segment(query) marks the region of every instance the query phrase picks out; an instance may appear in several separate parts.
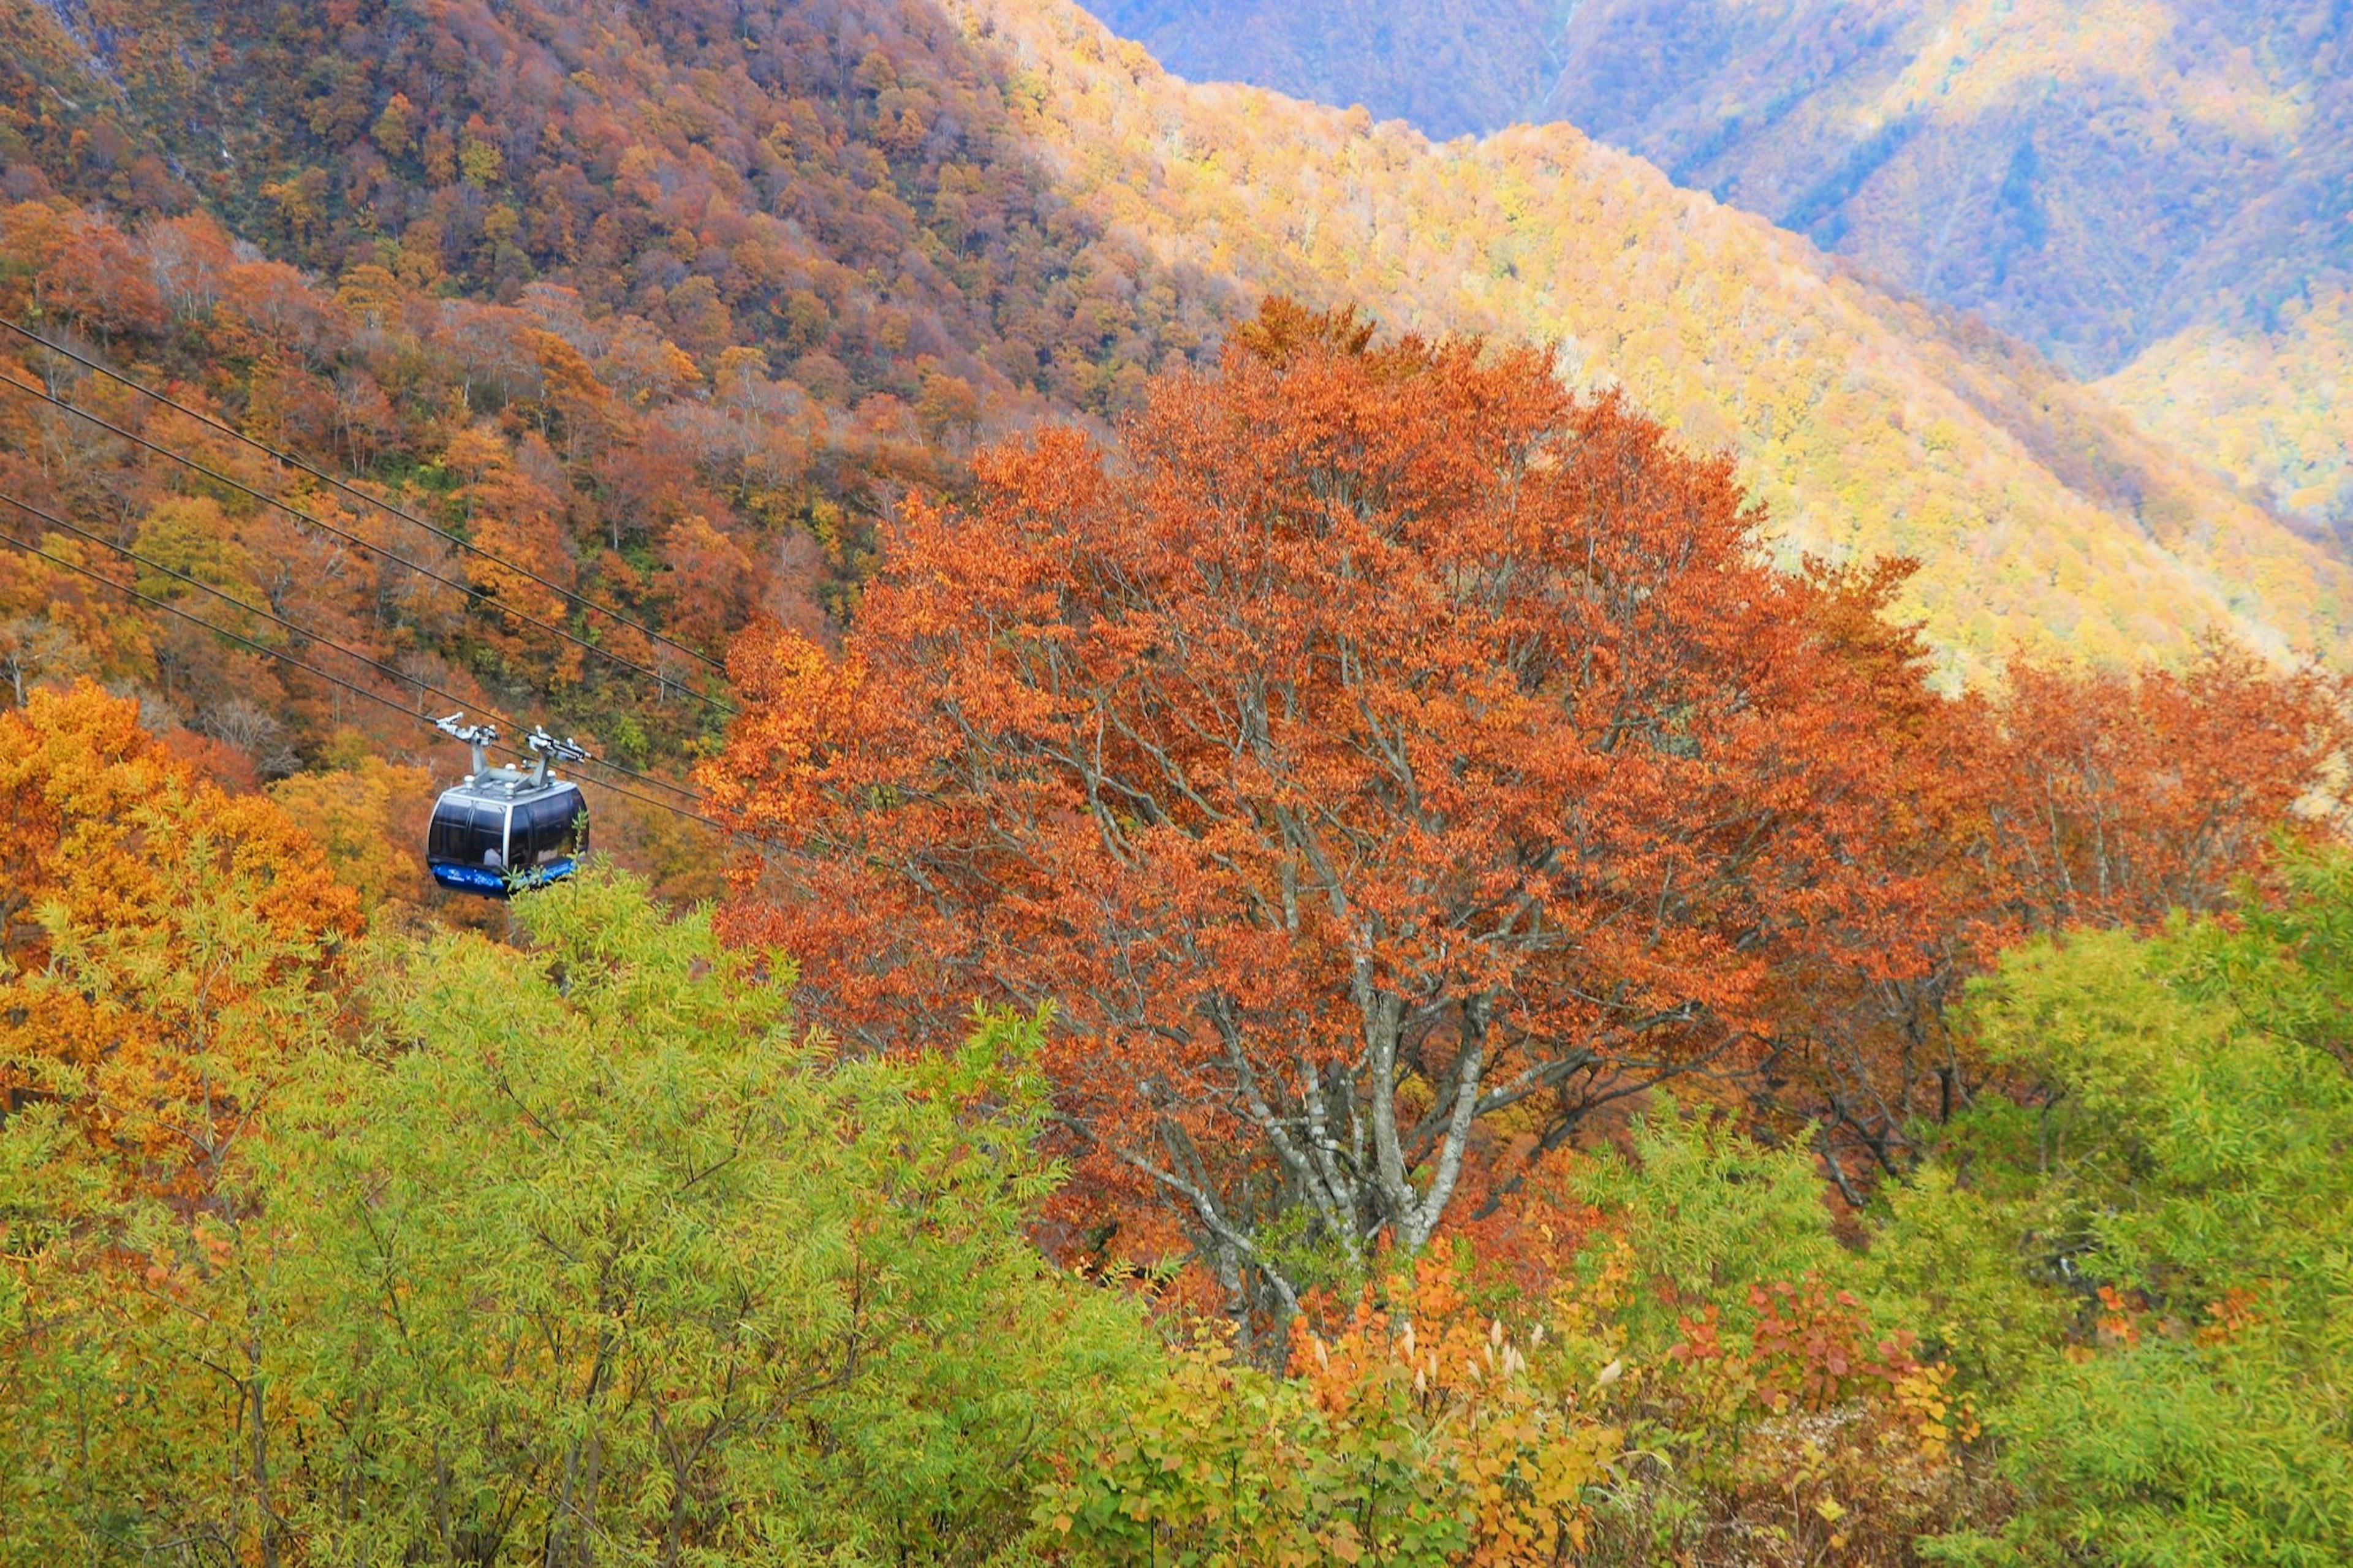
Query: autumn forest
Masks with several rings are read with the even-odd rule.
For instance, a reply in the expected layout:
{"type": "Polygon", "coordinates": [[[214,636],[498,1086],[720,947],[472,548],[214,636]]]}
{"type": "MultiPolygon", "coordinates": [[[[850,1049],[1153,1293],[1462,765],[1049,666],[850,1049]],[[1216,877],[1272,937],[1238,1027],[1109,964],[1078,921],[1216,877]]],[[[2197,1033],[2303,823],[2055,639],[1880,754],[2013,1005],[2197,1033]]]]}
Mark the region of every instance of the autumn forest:
{"type": "MultiPolygon", "coordinates": [[[[2353,1557],[2353,561],[2340,502],[2343,231],[2238,224],[2246,299],[2207,311],[2183,239],[2110,258],[2068,226],[2174,154],[2065,163],[2041,234],[1982,225],[1941,286],[1902,281],[1907,218],[1864,181],[1805,223],[1739,209],[1885,70],[1968,108],[1912,100],[1924,152],[2056,133],[2189,81],[2204,114],[2274,67],[2262,39],[2200,76],[2168,6],[2072,23],[2040,6],[1862,36],[1798,6],[1788,37],[1620,6],[1560,21],[1547,97],[1478,52],[1543,7],[1418,7],[1261,64],[1306,98],[1168,75],[1146,44],[1219,60],[1273,24],[1222,1],[1084,11],[1050,0],[0,0],[0,1564],[602,1564],[2327,1565],[2353,1557]],[[1632,137],[1612,108],[1691,60],[1707,26],[1716,83],[1790,82],[1778,119],[1632,137]],[[1388,82],[1424,124],[1375,117],[1325,80],[1388,82]],[[552,765],[585,808],[524,823],[552,765]],[[2160,40],[2089,75],[2093,36],[2160,40]]],[[[2183,190],[2268,158],[2253,110],[2179,159],[2183,190]]],[[[2293,123],[2327,174],[2330,99],[2293,123]]]]}

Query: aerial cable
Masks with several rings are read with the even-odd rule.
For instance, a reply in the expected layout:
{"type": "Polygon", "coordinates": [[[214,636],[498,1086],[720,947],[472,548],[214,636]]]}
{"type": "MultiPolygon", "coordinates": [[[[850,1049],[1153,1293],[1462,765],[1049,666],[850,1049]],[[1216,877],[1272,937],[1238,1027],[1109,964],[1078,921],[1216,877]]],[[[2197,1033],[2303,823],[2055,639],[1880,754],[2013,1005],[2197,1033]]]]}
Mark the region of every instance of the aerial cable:
{"type": "MultiPolygon", "coordinates": [[[[478,598],[491,599],[472,585],[403,558],[359,536],[328,523],[288,503],[245,484],[195,459],[116,425],[43,389],[0,373],[0,383],[35,396],[94,425],[289,515],[325,533],[466,595],[470,603],[478,598]]],[[[502,602],[491,599],[498,612],[531,625],[623,668],[652,678],[660,685],[674,685],[683,693],[729,716],[734,712],[733,706],[502,602]]]]}
{"type": "Polygon", "coordinates": [[[674,685],[686,695],[732,716],[733,705],[693,688],[484,594],[471,584],[403,558],[376,544],[324,521],[277,498],[252,488],[195,459],[112,423],[45,390],[0,373],[0,383],[27,393],[94,425],[289,515],[322,531],[465,595],[470,602],[489,598],[500,614],[510,616],[625,668],[653,678],[659,685],[674,685]]]}
{"type": "Polygon", "coordinates": [[[409,511],[364,491],[340,479],[233,426],[147,386],[77,351],[47,339],[15,321],[0,316],[0,326],[272,458],[332,487],[338,491],[410,523],[556,593],[652,640],[670,647],[710,668],[724,670],[721,662],[514,563],[506,561],[409,511]]]}
{"type": "MultiPolygon", "coordinates": [[[[371,657],[309,629],[267,608],[251,605],[216,586],[1,492],[0,500],[46,523],[103,546],[134,562],[205,593],[247,613],[262,616],[293,634],[370,667],[393,680],[466,707],[476,706],[461,696],[416,676],[408,675],[371,657]]],[[[701,792],[602,758],[590,757],[586,760],[700,803],[701,792]]],[[[522,728],[512,717],[493,711],[493,717],[512,730],[522,728]]]]}
{"type": "MultiPolygon", "coordinates": [[[[237,632],[211,624],[169,602],[113,580],[84,565],[0,531],[0,543],[5,543],[214,633],[237,642],[369,700],[375,701],[430,727],[434,721],[405,705],[237,632]]],[[[614,794],[704,824],[730,836],[763,845],[766,843],[717,820],[654,796],[641,795],[603,779],[590,777],[581,780],[614,794]]],[[[503,744],[501,749],[522,760],[531,760],[523,751],[503,744]]]]}
{"type": "MultiPolygon", "coordinates": [[[[251,605],[224,590],[3,492],[0,500],[49,526],[93,542],[135,563],[191,586],[245,613],[259,616],[307,640],[364,664],[396,682],[467,707],[476,706],[461,696],[416,676],[408,675],[367,655],[306,628],[268,608],[251,605]]],[[[703,799],[700,792],[601,758],[584,759],[699,803],[703,799]]],[[[493,716],[511,729],[522,728],[510,716],[493,712],[493,716]]],[[[224,631],[223,635],[250,642],[233,632],[224,631]]]]}
{"type": "MultiPolygon", "coordinates": [[[[38,506],[29,506],[10,494],[0,494],[0,500],[50,525],[89,540],[93,544],[100,544],[139,565],[153,570],[195,589],[220,600],[227,605],[250,615],[258,615],[286,628],[296,636],[339,653],[348,659],[353,659],[403,685],[412,685],[419,690],[462,706],[476,706],[446,688],[441,688],[418,676],[408,676],[379,659],[373,659],[353,647],[349,647],[303,626],[271,610],[266,610],[260,605],[251,605],[234,594],[230,594],[198,577],[193,577],[186,572],[183,572],[132,549],[104,537],[63,518],[58,518],[38,506]]],[[[668,779],[646,773],[638,773],[635,767],[629,767],[624,763],[613,763],[606,758],[585,758],[599,767],[607,767],[638,782],[642,784],[651,784],[659,789],[669,789],[670,793],[684,795],[687,801],[702,801],[702,791],[688,788],[683,784],[670,784],[668,779]]],[[[491,715],[512,730],[519,730],[523,727],[504,713],[491,711],[491,715]]],[[[221,636],[238,636],[231,631],[225,631],[221,636]]],[[[101,578],[101,582],[113,582],[113,579],[101,578]]],[[[242,643],[250,638],[237,638],[242,643]]]]}

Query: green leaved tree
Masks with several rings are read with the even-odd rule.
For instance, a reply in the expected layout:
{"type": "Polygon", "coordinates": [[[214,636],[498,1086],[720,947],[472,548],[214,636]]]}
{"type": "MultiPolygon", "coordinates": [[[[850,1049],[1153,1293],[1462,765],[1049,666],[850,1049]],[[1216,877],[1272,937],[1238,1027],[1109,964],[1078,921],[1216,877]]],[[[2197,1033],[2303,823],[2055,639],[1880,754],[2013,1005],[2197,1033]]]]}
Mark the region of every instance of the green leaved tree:
{"type": "Polygon", "coordinates": [[[2282,902],[2237,926],[2182,925],[2153,940],[2090,932],[2015,952],[1975,998],[1975,1024],[1988,1048],[2034,1089],[1980,1108],[1942,1158],[1968,1173],[1985,1233],[2007,1231],[2046,1298],[2066,1307],[2066,1344],[1994,1390],[1987,1426],[2002,1442],[2022,1510],[2007,1531],[1949,1542],[1950,1555],[1979,1562],[2089,1561],[2157,1568],[2200,1563],[2339,1563],[2353,1560],[2353,1171],[2345,1155],[2353,1145],[2353,861],[2338,856],[2288,864],[2282,902]]]}

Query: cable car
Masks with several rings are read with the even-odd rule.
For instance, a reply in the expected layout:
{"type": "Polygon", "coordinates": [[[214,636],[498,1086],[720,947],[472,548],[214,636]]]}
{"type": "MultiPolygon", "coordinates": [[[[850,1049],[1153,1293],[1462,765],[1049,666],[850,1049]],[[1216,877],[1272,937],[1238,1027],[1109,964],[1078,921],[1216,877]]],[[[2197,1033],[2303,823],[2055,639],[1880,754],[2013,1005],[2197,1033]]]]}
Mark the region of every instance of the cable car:
{"type": "Polygon", "coordinates": [[[462,712],[436,721],[438,728],[470,747],[472,770],[459,784],[442,793],[436,804],[428,832],[427,864],[437,883],[454,890],[504,898],[515,890],[546,885],[572,875],[588,847],[588,813],[579,786],[551,773],[552,763],[585,761],[586,753],[570,740],[556,741],[537,727],[524,739],[534,755],[531,768],[490,765],[486,750],[499,739],[494,725],[462,723],[462,712]]]}

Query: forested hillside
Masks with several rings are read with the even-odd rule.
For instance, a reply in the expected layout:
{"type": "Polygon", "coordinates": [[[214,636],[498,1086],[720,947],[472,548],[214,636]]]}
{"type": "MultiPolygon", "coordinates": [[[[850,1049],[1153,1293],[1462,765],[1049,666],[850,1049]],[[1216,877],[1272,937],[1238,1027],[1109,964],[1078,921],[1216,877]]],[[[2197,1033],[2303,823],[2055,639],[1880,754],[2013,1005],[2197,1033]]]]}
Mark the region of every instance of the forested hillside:
{"type": "MultiPolygon", "coordinates": [[[[80,13],[7,6],[0,310],[80,359],[9,335],[0,396],[0,528],[52,556],[0,560],[0,633],[17,685],[83,674],[142,689],[154,725],[244,782],[369,757],[454,763],[414,715],[459,708],[571,727],[603,755],[671,777],[729,711],[713,661],[754,616],[815,626],[854,598],[882,518],[907,488],[957,489],[975,437],[1052,413],[1101,416],[1130,402],[1146,370],[1212,342],[1235,286],[1161,269],[1050,192],[1004,106],[1001,75],[951,23],[922,7],[779,8],[757,36],[710,26],[691,6],[458,10],[166,4],[80,13]],[[92,568],[174,606],[130,615],[92,568]],[[174,612],[209,616],[248,640],[224,642],[174,612]],[[171,406],[92,369],[125,370],[171,406]]],[[[679,821],[615,795],[607,840],[690,874],[679,821]]],[[[390,810],[385,790],[342,784],[317,797],[390,810]]]]}
{"type": "Polygon", "coordinates": [[[1002,76],[987,55],[926,4],[774,5],[726,21],[693,4],[324,5],[259,9],[202,0],[142,0],[56,12],[18,0],[10,6],[10,162],[73,197],[134,214],[206,205],[248,241],[331,277],[372,261],[425,290],[512,300],[531,281],[573,287],[591,313],[637,315],[702,363],[736,342],[760,342],[829,402],[889,389],[913,405],[923,368],[1053,390],[1065,405],[1104,407],[1120,366],[1198,344],[1208,325],[1197,296],[1219,285],[1163,279],[1047,192],[1004,110],[1002,76]]]}
{"type": "MultiPolygon", "coordinates": [[[[665,584],[726,561],[727,594],[694,596],[696,616],[839,612],[901,489],[957,484],[959,444],[1058,409],[1101,414],[1129,405],[1150,368],[1199,353],[1248,299],[1268,289],[1367,305],[1389,327],[1560,338],[1581,384],[1621,385],[1698,447],[1736,449],[1783,557],[1911,552],[1926,563],[1905,596],[1960,675],[2021,650],[2111,660],[2177,656],[2214,628],[2270,649],[2338,647],[2348,600],[2344,569],[2019,350],[1836,277],[1802,244],[1666,184],[1646,167],[1557,129],[1461,148],[1264,95],[1182,89],[1068,6],[783,5],[715,22],[689,6],[210,9],[198,0],[127,0],[59,20],[18,0],[9,178],[20,196],[102,203],[133,255],[172,214],[309,270],[318,327],[299,353],[238,354],[213,338],[212,284],[104,310],[75,304],[79,252],[24,208],[20,296],[52,321],[266,419],[271,379],[310,377],[363,415],[265,426],[453,521],[469,503],[448,495],[483,458],[448,449],[472,426],[491,429],[541,477],[547,578],[665,625],[665,584]]],[[[21,481],[37,505],[100,481],[79,457],[21,481]]],[[[586,703],[568,710],[599,737],[677,727],[586,703]]],[[[127,544],[153,475],[100,510],[127,544]]],[[[459,660],[494,676],[487,647],[459,660]]]]}

